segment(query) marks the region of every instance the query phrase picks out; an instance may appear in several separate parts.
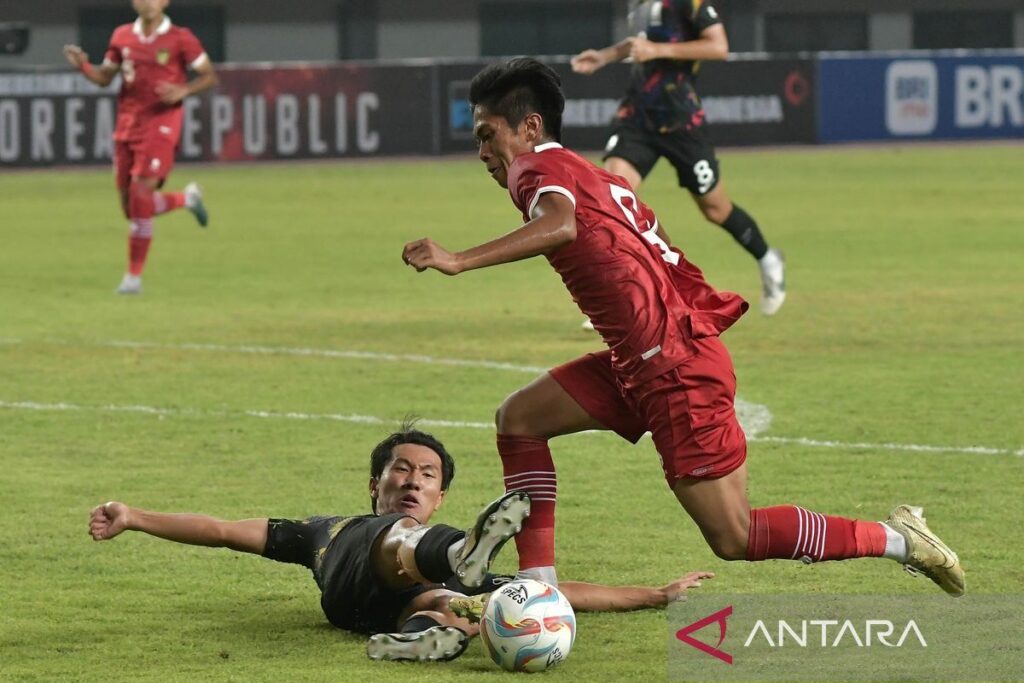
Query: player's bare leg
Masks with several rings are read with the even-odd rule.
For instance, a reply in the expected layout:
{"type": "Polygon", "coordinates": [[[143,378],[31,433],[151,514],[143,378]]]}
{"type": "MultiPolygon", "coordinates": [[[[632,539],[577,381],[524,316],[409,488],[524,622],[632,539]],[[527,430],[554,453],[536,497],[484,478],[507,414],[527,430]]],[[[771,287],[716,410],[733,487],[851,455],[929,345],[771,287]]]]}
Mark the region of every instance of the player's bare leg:
{"type": "Polygon", "coordinates": [[[747,494],[747,473],[745,464],[728,474],[717,479],[699,479],[685,478],[678,481],[673,489],[677,499],[697,525],[709,546],[718,557],[727,560],[746,560],[749,531],[750,510],[747,494]]]}
{"type": "Polygon", "coordinates": [[[743,465],[731,473],[716,479],[680,479],[673,488],[680,503],[697,524],[714,553],[724,560],[798,559],[806,563],[867,557],[884,557],[898,561],[915,572],[924,573],[948,593],[955,596],[963,595],[965,589],[964,576],[957,555],[928,528],[919,508],[899,505],[884,523],[863,521],[823,514],[790,505],[751,509],[747,497],[747,468],[743,465]]]}
{"type": "Polygon", "coordinates": [[[531,516],[515,539],[519,555],[519,576],[557,585],[554,564],[555,507],[557,496],[557,482],[555,469],[547,440],[557,436],[588,430],[602,430],[607,428],[590,416],[548,373],[509,396],[497,411],[496,418],[498,450],[502,460],[506,490],[525,490],[531,495],[531,516]]]}
{"type": "Polygon", "coordinates": [[[719,181],[717,185],[704,195],[692,194],[693,199],[707,220],[725,229],[747,251],[758,261],[762,283],[761,311],[766,315],[773,315],[781,308],[786,296],[784,272],[784,257],[778,249],[769,248],[757,224],[746,212],[731,201],[722,181],[719,181]]]}

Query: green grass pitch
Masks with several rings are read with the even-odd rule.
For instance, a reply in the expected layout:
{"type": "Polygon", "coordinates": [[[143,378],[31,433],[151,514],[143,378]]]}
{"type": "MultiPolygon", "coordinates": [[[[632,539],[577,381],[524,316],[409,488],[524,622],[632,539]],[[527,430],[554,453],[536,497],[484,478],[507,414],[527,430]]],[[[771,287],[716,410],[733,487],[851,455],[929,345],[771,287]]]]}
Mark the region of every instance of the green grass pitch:
{"type": "MultiPolygon", "coordinates": [[[[158,219],[142,298],[118,298],[113,292],[123,270],[125,232],[108,170],[0,173],[0,587],[0,680],[265,681],[471,681],[504,679],[477,643],[456,663],[429,666],[370,663],[362,639],[330,628],[319,611],[317,588],[306,570],[224,551],[184,547],[132,534],[101,545],[86,537],[89,508],[110,498],[157,510],[203,512],[229,518],[361,513],[367,509],[368,454],[372,446],[404,415],[487,425],[503,397],[532,378],[528,371],[340,354],[246,353],[240,347],[302,348],[551,366],[597,348],[556,276],[541,258],[450,278],[403,267],[400,251],[407,240],[429,235],[453,249],[468,247],[518,226],[517,211],[474,160],[177,168],[171,186],[193,177],[205,186],[213,224],[201,232],[185,212],[158,219]],[[324,414],[379,417],[383,424],[323,420],[324,414]]],[[[725,335],[737,369],[740,397],[768,408],[773,422],[750,447],[751,501],[756,505],[790,502],[825,512],[879,520],[900,501],[924,505],[931,524],[961,553],[971,592],[1012,592],[1024,585],[1019,535],[1024,477],[1022,255],[1021,150],[1020,146],[830,149],[723,153],[723,175],[730,191],[787,255],[789,299],[777,318],[763,319],[756,311],[759,284],[755,265],[721,230],[705,223],[662,165],[640,192],[681,247],[716,286],[744,293],[756,308],[725,335]],[[880,444],[938,446],[949,450],[885,449],[880,444]]],[[[808,567],[795,563],[729,564],[716,560],[666,488],[650,441],[632,447],[607,434],[558,438],[553,449],[560,476],[558,543],[560,577],[601,582],[659,584],[694,568],[719,572],[701,591],[933,593],[932,583],[908,578],[895,563],[868,560],[808,567]]],[[[545,680],[664,680],[667,626],[663,611],[621,615],[582,615],[574,653],[545,680]]],[[[437,521],[461,525],[502,487],[492,428],[469,426],[431,427],[455,453],[459,472],[437,521]]],[[[514,568],[513,551],[500,557],[499,569],[514,568]]]]}

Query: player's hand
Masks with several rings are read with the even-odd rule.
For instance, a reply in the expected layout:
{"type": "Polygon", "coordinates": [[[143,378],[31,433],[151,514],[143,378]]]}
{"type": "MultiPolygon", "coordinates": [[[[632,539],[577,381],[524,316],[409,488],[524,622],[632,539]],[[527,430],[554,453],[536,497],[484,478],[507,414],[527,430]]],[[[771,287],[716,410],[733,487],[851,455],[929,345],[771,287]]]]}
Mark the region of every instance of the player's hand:
{"type": "Polygon", "coordinates": [[[712,572],[702,571],[695,571],[687,574],[659,589],[665,599],[666,604],[679,600],[688,588],[701,587],[703,579],[711,579],[716,575],[712,572]]]}
{"type": "Polygon", "coordinates": [[[574,72],[586,75],[590,75],[607,64],[600,50],[588,49],[571,58],[571,66],[574,72]]]}
{"type": "Polygon", "coordinates": [[[63,48],[63,53],[68,62],[75,68],[81,68],[81,66],[89,61],[88,55],[77,45],[66,44],[63,48]]]}
{"type": "Polygon", "coordinates": [[[431,268],[448,275],[455,275],[462,272],[461,264],[455,255],[428,238],[424,238],[404,245],[402,258],[406,264],[414,267],[419,272],[431,268]]]}
{"type": "Polygon", "coordinates": [[[657,44],[643,37],[637,37],[632,40],[629,57],[635,62],[642,63],[658,58],[657,49],[657,44]]]}
{"type": "Polygon", "coordinates": [[[93,508],[90,517],[89,532],[94,540],[99,541],[112,539],[128,528],[129,514],[130,508],[123,503],[112,501],[93,508]]]}
{"type": "Polygon", "coordinates": [[[155,90],[157,95],[164,104],[173,105],[180,102],[188,96],[188,88],[184,85],[167,82],[159,82],[156,86],[155,90]]]}

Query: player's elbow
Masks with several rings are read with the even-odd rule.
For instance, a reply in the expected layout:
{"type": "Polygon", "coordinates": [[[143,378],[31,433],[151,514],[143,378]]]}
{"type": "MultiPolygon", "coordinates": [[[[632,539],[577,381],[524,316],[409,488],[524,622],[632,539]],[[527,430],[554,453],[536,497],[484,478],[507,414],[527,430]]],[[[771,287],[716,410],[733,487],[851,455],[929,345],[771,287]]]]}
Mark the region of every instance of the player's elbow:
{"type": "Polygon", "coordinates": [[[726,60],[729,55],[729,45],[727,37],[724,35],[720,35],[713,43],[715,59],[720,60],[726,60]]]}
{"type": "Polygon", "coordinates": [[[577,227],[574,214],[573,216],[563,219],[556,231],[556,235],[558,239],[558,248],[572,242],[576,239],[577,233],[577,227]]]}

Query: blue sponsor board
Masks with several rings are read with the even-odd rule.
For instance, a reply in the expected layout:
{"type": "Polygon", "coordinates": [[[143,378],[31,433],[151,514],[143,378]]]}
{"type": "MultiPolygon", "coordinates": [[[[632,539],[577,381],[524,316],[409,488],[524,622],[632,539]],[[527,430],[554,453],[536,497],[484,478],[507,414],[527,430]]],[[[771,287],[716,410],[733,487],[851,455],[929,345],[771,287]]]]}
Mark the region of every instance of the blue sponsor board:
{"type": "Polygon", "coordinates": [[[1024,51],[976,56],[934,56],[910,54],[904,57],[821,57],[819,64],[819,141],[830,142],[911,139],[971,139],[1024,138],[1024,51]]]}

